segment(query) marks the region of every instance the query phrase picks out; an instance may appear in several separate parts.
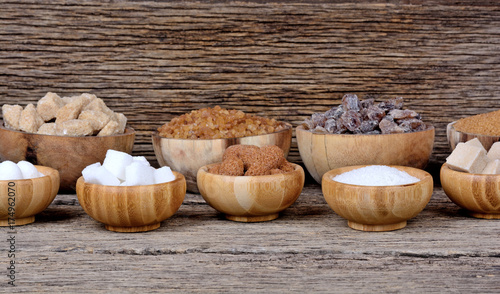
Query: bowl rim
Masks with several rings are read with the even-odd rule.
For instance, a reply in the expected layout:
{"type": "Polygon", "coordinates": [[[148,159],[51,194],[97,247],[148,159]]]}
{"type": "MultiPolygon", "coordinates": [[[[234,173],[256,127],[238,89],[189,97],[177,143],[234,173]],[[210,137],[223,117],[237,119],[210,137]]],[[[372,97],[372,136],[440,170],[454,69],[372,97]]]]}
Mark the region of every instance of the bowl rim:
{"type": "Polygon", "coordinates": [[[214,165],[222,163],[220,162],[216,163],[214,163],[206,165],[203,166],[198,169],[198,172],[202,170],[204,172],[213,176],[229,179],[244,178],[248,178],[246,179],[253,178],[262,178],[266,177],[270,178],[275,177],[281,177],[284,175],[289,174],[293,174],[299,172],[299,174],[301,169],[303,172],[303,167],[298,164],[290,162],[294,167],[294,171],[279,174],[269,175],[248,176],[237,176],[221,175],[208,172],[208,167],[214,165]]]}
{"type": "Polygon", "coordinates": [[[27,134],[36,136],[40,136],[64,138],[106,138],[110,137],[129,136],[134,134],[137,132],[131,127],[126,127],[124,133],[105,136],[98,136],[94,135],[86,136],[70,136],[50,135],[46,134],[30,133],[22,131],[16,130],[11,129],[4,126],[4,122],[0,118],[0,129],[1,129],[22,134],[27,134]]]}
{"type": "Polygon", "coordinates": [[[78,176],[77,183],[81,179],[83,183],[84,184],[90,186],[99,186],[101,190],[102,189],[106,189],[111,188],[115,189],[118,188],[118,189],[122,188],[135,189],[139,187],[150,187],[164,185],[172,184],[176,182],[185,180],[185,178],[183,174],[176,171],[171,171],[175,174],[175,179],[172,181],[162,183],[146,185],[123,186],[119,186],[105,185],[97,184],[86,182],[85,181],[82,174],[79,178],[78,176]]]}
{"type": "Polygon", "coordinates": [[[159,133],[158,128],[155,128],[152,132],[152,136],[153,138],[157,138],[169,140],[190,141],[206,141],[227,140],[235,140],[244,138],[248,138],[255,137],[271,135],[275,134],[284,133],[289,131],[293,131],[293,125],[287,122],[280,121],[280,123],[284,124],[285,125],[285,129],[278,131],[270,133],[257,135],[238,137],[225,138],[207,139],[202,139],[196,138],[196,139],[174,138],[164,137],[159,135],[159,133]]]}
{"type": "Polygon", "coordinates": [[[401,171],[400,167],[407,169],[410,169],[422,174],[424,176],[417,182],[407,184],[397,185],[370,186],[366,185],[359,185],[344,183],[333,180],[333,178],[330,174],[337,170],[342,169],[347,169],[343,173],[364,167],[371,166],[378,166],[375,164],[371,165],[357,165],[340,167],[335,169],[330,170],[323,175],[321,185],[325,181],[329,182],[333,182],[340,185],[355,187],[359,189],[363,189],[382,188],[392,189],[405,188],[422,184],[425,179],[429,178],[433,181],[432,175],[425,170],[413,167],[397,165],[380,165],[383,166],[393,167],[401,171]]]}
{"type": "Polygon", "coordinates": [[[488,177],[493,179],[500,180],[500,174],[485,174],[471,173],[462,171],[458,171],[451,168],[450,165],[445,162],[444,162],[441,167],[440,171],[443,170],[447,170],[447,172],[463,175],[465,177],[471,177],[475,176],[477,177],[488,178],[488,177]]]}
{"type": "Polygon", "coordinates": [[[429,123],[423,123],[428,127],[424,130],[423,130],[412,132],[401,133],[381,134],[335,134],[325,133],[323,134],[319,133],[315,133],[310,130],[308,130],[304,129],[303,125],[300,125],[296,127],[296,131],[302,131],[311,133],[313,135],[328,135],[339,136],[352,137],[356,136],[357,137],[364,136],[368,136],[372,137],[377,136],[387,136],[406,135],[420,133],[424,132],[435,131],[435,126],[429,123]]]}
{"type": "MultiPolygon", "coordinates": [[[[19,182],[24,182],[37,180],[39,179],[50,178],[50,175],[48,174],[44,174],[44,176],[40,177],[24,179],[8,180],[0,180],[0,183],[9,182],[14,182],[12,181],[19,182]]],[[[37,171],[39,166],[40,167],[47,169],[51,172],[51,174],[55,172],[59,173],[57,169],[51,167],[40,165],[34,165],[37,169],[37,171]]]]}

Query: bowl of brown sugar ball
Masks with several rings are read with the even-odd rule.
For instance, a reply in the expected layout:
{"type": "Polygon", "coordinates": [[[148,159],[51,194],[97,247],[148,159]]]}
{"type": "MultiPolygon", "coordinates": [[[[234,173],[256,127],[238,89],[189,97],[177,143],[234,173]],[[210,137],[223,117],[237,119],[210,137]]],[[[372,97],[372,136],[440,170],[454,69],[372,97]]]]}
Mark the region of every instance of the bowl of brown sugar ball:
{"type": "Polygon", "coordinates": [[[227,219],[240,222],[256,222],[269,221],[278,218],[280,212],[284,210],[295,202],[301,193],[304,184],[305,176],[302,167],[287,161],[281,148],[275,145],[260,147],[252,145],[232,145],[225,150],[222,162],[201,167],[197,174],[197,183],[200,193],[207,203],[216,210],[224,214],[227,219]]]}
{"type": "Polygon", "coordinates": [[[51,167],[59,171],[61,190],[74,190],[82,171],[87,165],[104,160],[107,150],[112,149],[129,153],[132,152],[135,136],[135,131],[131,128],[126,127],[127,119],[122,113],[115,112],[108,108],[103,100],[92,94],[85,93],[80,95],[68,97],[61,97],[55,93],[49,92],[35,104],[29,104],[25,106],[4,104],[2,108],[3,121],[0,121],[0,161],[9,160],[16,162],[24,160],[33,164],[51,167]]]}
{"type": "Polygon", "coordinates": [[[247,114],[239,110],[216,107],[195,110],[174,118],[153,132],[152,138],[155,154],[160,166],[168,166],[184,175],[187,183],[187,190],[195,193],[199,192],[196,180],[198,171],[203,166],[222,161],[224,151],[230,146],[239,144],[260,146],[275,145],[282,149],[286,158],[290,148],[292,137],[292,128],[290,124],[272,119],[247,114]]]}
{"type": "Polygon", "coordinates": [[[345,166],[362,165],[394,165],[425,168],[433,149],[435,130],[433,126],[423,122],[421,116],[415,111],[403,108],[403,98],[397,97],[378,103],[371,99],[360,100],[355,94],[346,94],[342,99],[342,103],[323,113],[315,113],[296,129],[296,134],[300,155],[308,171],[317,182],[321,183],[323,175],[330,170],[345,166]]]}

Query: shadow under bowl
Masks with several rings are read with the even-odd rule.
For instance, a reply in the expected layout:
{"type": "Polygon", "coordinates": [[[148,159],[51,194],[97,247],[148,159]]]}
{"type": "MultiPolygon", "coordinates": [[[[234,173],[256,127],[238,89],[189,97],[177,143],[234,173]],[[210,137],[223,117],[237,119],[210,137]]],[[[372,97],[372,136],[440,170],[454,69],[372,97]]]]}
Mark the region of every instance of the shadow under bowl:
{"type": "Polygon", "coordinates": [[[386,186],[367,186],[346,184],[332,180],[336,176],[355,169],[364,167],[367,165],[362,166],[353,166],[338,168],[330,171],[324,174],[322,180],[322,189],[324,197],[330,207],[339,215],[348,220],[348,226],[356,230],[369,231],[389,231],[404,228],[407,224],[407,220],[414,217],[423,210],[430,200],[433,192],[433,180],[430,174],[420,169],[402,166],[391,166],[421,180],[415,183],[402,185],[386,186]]]}
{"type": "Polygon", "coordinates": [[[213,174],[208,172],[209,166],[204,166],[199,169],[198,174],[198,186],[202,196],[208,204],[216,210],[224,214],[227,219],[240,222],[259,222],[272,220],[278,218],[279,213],[294,203],[300,195],[304,185],[305,177],[302,167],[294,163],[294,171],[282,174],[258,176],[229,176],[213,174]]]}
{"type": "Polygon", "coordinates": [[[52,202],[56,196],[59,190],[60,179],[58,171],[52,168],[43,166],[36,166],[37,170],[43,174],[43,177],[19,180],[0,180],[0,207],[0,226],[18,226],[35,222],[35,215],[46,209],[52,202]]]}
{"type": "Polygon", "coordinates": [[[268,134],[236,138],[216,139],[178,139],[161,137],[157,131],[153,131],[152,138],[153,146],[155,154],[160,166],[168,166],[172,169],[181,173],[186,177],[187,185],[187,190],[194,193],[199,193],[196,177],[199,169],[203,166],[219,162],[221,162],[224,152],[229,146],[238,144],[262,146],[271,145],[276,145],[282,149],[286,158],[288,155],[291,144],[293,127],[289,124],[285,123],[286,128],[278,132],[268,134]]]}
{"type": "MultiPolygon", "coordinates": [[[[39,165],[51,167],[59,171],[60,177],[60,190],[75,190],[77,180],[81,175],[82,170],[89,165],[98,162],[103,163],[107,150],[112,149],[130,154],[133,148],[135,136],[135,131],[131,128],[127,128],[124,134],[120,134],[108,136],[90,136],[80,137],[64,136],[44,135],[11,130],[4,127],[0,127],[0,161],[9,160],[15,162],[23,160],[30,162],[35,165],[39,165]]],[[[1,120],[0,125],[4,125],[1,120]]]]}

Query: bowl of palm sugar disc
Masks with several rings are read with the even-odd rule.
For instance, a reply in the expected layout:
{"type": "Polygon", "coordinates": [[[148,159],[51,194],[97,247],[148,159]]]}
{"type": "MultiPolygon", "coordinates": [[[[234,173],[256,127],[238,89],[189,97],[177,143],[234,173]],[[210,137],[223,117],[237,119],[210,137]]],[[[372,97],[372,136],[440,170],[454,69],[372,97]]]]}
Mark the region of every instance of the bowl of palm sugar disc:
{"type": "Polygon", "coordinates": [[[323,175],[330,170],[345,166],[360,165],[394,165],[424,168],[427,164],[433,149],[435,130],[433,126],[424,122],[420,114],[415,111],[403,108],[403,97],[392,98],[378,103],[373,99],[360,100],[355,94],[346,94],[342,99],[342,104],[333,107],[324,113],[315,113],[296,128],[296,134],[300,155],[308,171],[317,182],[321,183],[323,175]]]}
{"type": "Polygon", "coordinates": [[[290,124],[272,119],[247,114],[242,111],[233,109],[227,109],[216,106],[211,108],[198,109],[174,118],[170,122],[166,123],[153,132],[152,139],[155,154],[160,166],[168,166],[184,175],[187,183],[187,190],[194,193],[199,193],[196,181],[197,173],[200,167],[214,163],[221,162],[224,151],[230,146],[240,144],[260,146],[275,145],[282,149],[286,157],[290,149],[293,128],[290,124]]]}
{"type": "Polygon", "coordinates": [[[447,140],[452,151],[456,148],[457,144],[462,142],[466,142],[472,139],[477,138],[486,150],[488,150],[492,144],[500,140],[500,110],[490,112],[467,117],[458,120],[450,123],[447,126],[447,140]]]}
{"type": "Polygon", "coordinates": [[[15,162],[24,160],[36,165],[48,166],[58,170],[60,177],[60,190],[74,190],[83,169],[90,164],[104,161],[107,150],[112,149],[128,153],[132,152],[135,136],[135,132],[132,128],[126,127],[127,119],[124,114],[112,111],[102,99],[88,93],[75,96],[61,97],[55,93],[49,92],[35,104],[29,104],[25,106],[4,104],[2,108],[2,114],[3,120],[0,120],[0,161],[9,160],[15,162]]]}
{"type": "Polygon", "coordinates": [[[224,214],[227,219],[240,222],[259,222],[272,220],[277,218],[281,212],[294,203],[301,193],[304,184],[305,176],[302,167],[287,161],[281,148],[275,145],[259,147],[252,145],[232,145],[225,150],[221,162],[201,167],[197,174],[197,183],[200,193],[207,203],[216,210],[224,214]]]}

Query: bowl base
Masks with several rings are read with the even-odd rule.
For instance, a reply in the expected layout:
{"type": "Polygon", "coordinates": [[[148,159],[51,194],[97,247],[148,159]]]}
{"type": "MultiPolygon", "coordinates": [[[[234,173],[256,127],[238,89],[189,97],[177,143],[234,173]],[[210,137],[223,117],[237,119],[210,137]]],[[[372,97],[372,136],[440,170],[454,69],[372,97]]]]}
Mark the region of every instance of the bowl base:
{"type": "Polygon", "coordinates": [[[500,219],[500,212],[499,214],[487,213],[481,213],[477,212],[469,211],[466,210],[466,213],[470,216],[477,218],[486,219],[500,219]]]}
{"type": "Polygon", "coordinates": [[[108,230],[116,232],[144,232],[154,230],[160,227],[160,223],[155,223],[157,224],[148,225],[144,226],[128,227],[113,226],[109,225],[105,225],[105,228],[108,230]]]}
{"type": "Polygon", "coordinates": [[[376,225],[362,224],[350,221],[348,221],[348,226],[356,230],[366,231],[379,232],[396,230],[404,228],[407,224],[407,221],[399,222],[399,223],[380,225],[376,225]]]}
{"type": "Polygon", "coordinates": [[[262,216],[238,216],[230,215],[226,214],[225,217],[229,220],[240,222],[260,222],[273,220],[279,217],[279,213],[275,213],[275,214],[266,215],[262,216]]]}
{"type": "Polygon", "coordinates": [[[35,221],[35,217],[34,216],[24,218],[16,219],[15,218],[15,222],[12,222],[9,224],[8,220],[0,220],[0,227],[19,226],[29,224],[34,222],[35,221]]]}

